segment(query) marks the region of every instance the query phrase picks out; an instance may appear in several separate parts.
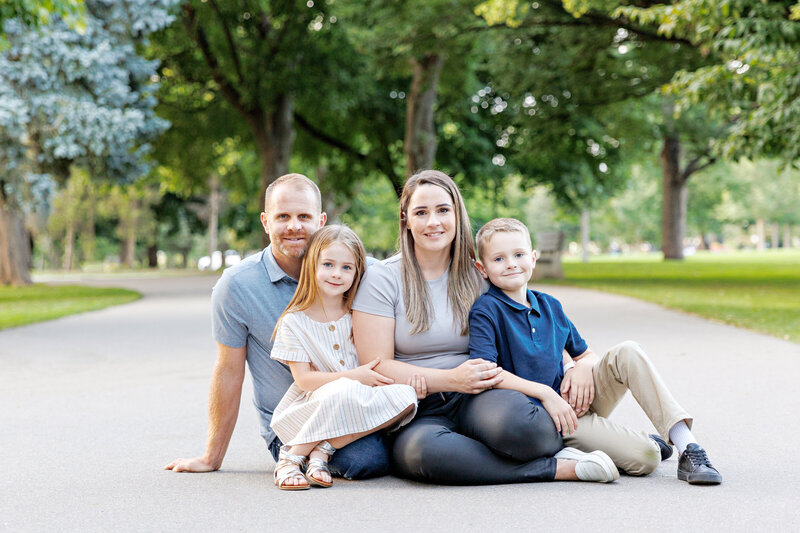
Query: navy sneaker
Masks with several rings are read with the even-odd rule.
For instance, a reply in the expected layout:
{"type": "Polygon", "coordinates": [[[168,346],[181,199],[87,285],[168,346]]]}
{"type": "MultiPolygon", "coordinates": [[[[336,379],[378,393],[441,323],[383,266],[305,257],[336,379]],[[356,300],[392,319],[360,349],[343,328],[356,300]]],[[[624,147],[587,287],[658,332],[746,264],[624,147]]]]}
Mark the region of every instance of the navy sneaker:
{"type": "Polygon", "coordinates": [[[684,452],[679,457],[677,476],[679,480],[687,481],[689,484],[698,485],[716,485],[722,483],[722,477],[718,471],[712,465],[704,449],[695,443],[690,443],[684,452]]]}
{"type": "Polygon", "coordinates": [[[667,460],[671,457],[673,453],[673,449],[660,435],[656,434],[649,434],[649,438],[656,442],[659,447],[661,459],[661,461],[667,460]]]}

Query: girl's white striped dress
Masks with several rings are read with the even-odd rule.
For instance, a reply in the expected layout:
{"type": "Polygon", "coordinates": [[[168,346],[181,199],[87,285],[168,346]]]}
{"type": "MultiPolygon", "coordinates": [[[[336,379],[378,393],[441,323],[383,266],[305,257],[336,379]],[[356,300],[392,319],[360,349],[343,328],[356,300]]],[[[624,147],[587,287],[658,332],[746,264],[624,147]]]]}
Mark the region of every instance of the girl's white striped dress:
{"type": "MultiPolygon", "coordinates": [[[[397,427],[409,423],[416,412],[417,397],[413,387],[402,384],[371,387],[349,378],[340,378],[310,392],[303,391],[296,383],[292,384],[274,411],[271,427],[284,444],[291,445],[316,442],[340,436],[371,430],[394,418],[411,405],[415,408],[397,427]]],[[[333,372],[356,368],[358,364],[356,350],[350,337],[352,325],[351,315],[347,313],[336,321],[322,323],[312,319],[302,312],[294,312],[286,315],[281,321],[271,353],[271,358],[283,361],[310,362],[318,371],[333,372]]]]}

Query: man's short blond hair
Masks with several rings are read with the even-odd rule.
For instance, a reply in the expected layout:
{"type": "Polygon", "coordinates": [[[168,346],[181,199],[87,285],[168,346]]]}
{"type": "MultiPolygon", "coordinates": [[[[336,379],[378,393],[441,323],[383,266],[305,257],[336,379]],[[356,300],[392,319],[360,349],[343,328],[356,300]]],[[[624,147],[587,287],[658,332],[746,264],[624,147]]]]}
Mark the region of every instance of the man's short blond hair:
{"type": "Polygon", "coordinates": [[[476,243],[479,260],[482,261],[486,245],[494,234],[500,232],[517,232],[525,235],[530,246],[531,240],[529,231],[525,224],[516,219],[506,218],[497,218],[486,223],[478,232],[476,236],[476,243]]]}
{"type": "Polygon", "coordinates": [[[271,196],[275,188],[280,185],[293,185],[299,188],[307,188],[315,194],[318,206],[318,212],[322,211],[321,193],[316,183],[304,175],[297,173],[292,173],[283,175],[276,179],[266,188],[264,210],[267,214],[268,212],[271,196]]]}

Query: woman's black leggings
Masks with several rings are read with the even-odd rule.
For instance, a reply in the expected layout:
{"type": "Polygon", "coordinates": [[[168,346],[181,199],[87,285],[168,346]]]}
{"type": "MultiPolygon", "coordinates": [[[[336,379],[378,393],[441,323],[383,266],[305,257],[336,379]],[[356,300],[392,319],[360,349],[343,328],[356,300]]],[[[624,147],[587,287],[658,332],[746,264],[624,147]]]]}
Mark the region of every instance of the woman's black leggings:
{"type": "Polygon", "coordinates": [[[399,475],[420,481],[440,484],[469,485],[515,483],[554,480],[557,460],[552,457],[563,447],[562,440],[547,412],[517,391],[491,389],[476,395],[453,393],[436,393],[421,401],[416,418],[397,434],[393,447],[393,466],[399,475]]]}

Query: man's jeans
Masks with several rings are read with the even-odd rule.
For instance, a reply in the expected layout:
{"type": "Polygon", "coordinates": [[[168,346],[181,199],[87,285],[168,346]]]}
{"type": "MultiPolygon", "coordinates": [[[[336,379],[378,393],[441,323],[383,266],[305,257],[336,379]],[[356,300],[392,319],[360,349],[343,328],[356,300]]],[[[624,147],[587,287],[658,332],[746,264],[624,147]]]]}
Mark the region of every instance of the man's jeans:
{"type": "MultiPolygon", "coordinates": [[[[349,479],[363,479],[387,475],[389,471],[389,453],[383,433],[379,432],[366,436],[338,450],[331,459],[329,467],[333,476],[349,479]]],[[[269,451],[277,463],[279,451],[282,444],[277,436],[269,445],[269,451]]]]}

